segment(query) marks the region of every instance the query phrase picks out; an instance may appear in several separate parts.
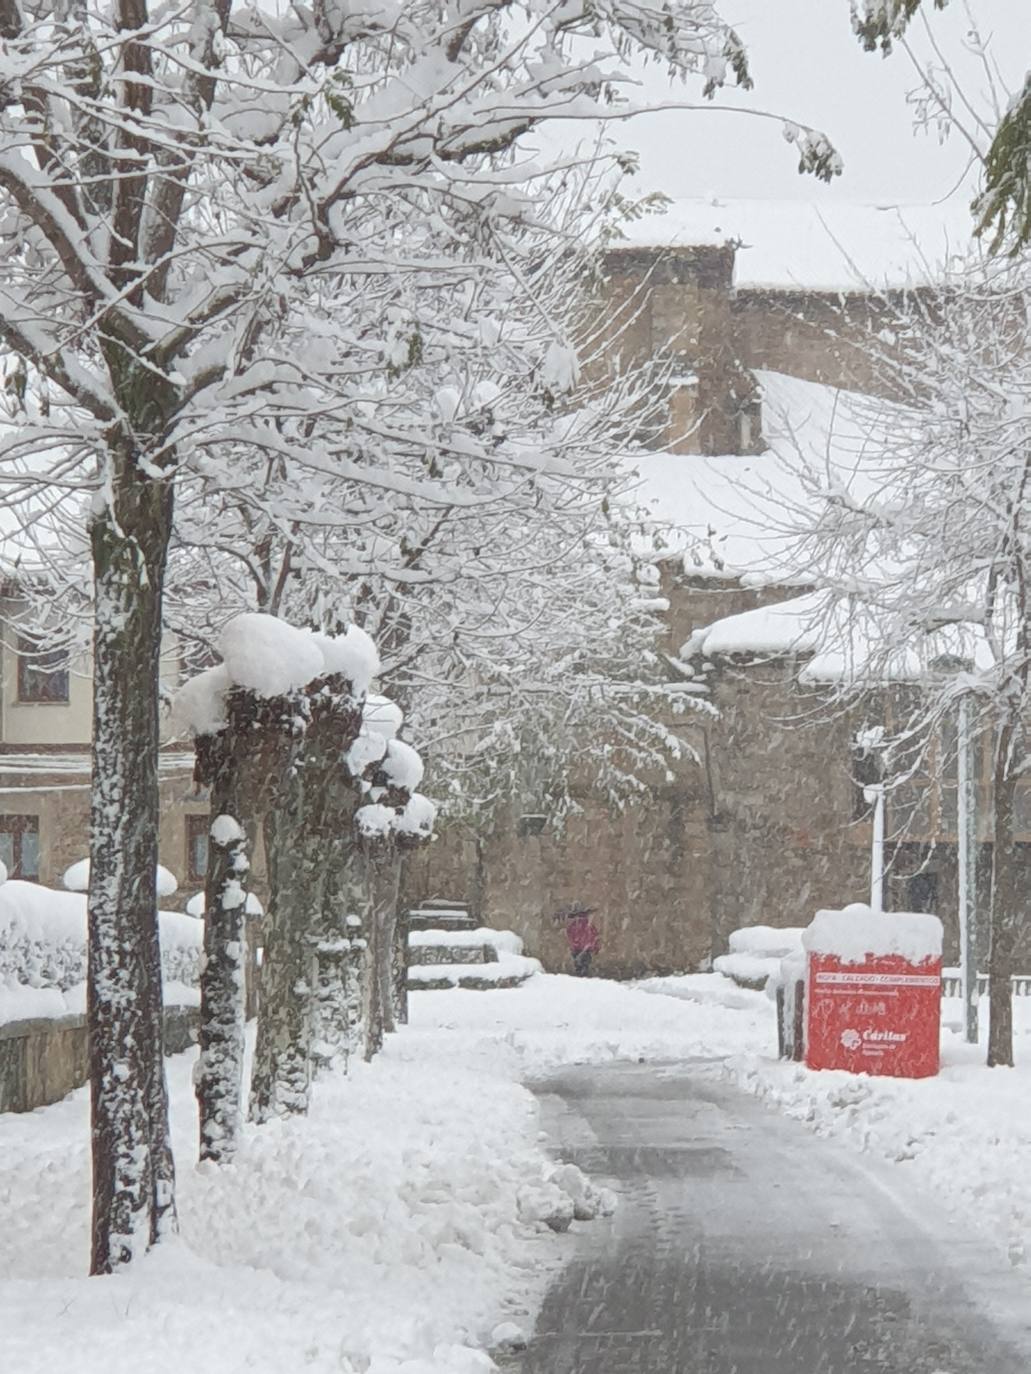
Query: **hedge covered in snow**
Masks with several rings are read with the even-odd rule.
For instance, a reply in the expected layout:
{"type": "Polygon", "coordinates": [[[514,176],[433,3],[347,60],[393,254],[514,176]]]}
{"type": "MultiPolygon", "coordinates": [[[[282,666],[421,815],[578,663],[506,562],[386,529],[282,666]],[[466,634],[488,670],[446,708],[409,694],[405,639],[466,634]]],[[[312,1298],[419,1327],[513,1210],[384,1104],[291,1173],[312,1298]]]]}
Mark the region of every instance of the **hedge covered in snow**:
{"type": "MultiPolygon", "coordinates": [[[[10,880],[0,884],[0,983],[42,989],[50,988],[64,992],[86,980],[87,897],[84,893],[59,891],[29,882],[10,880]]],[[[195,986],[198,981],[203,938],[203,923],[179,912],[160,912],[162,968],[165,981],[195,986]]]]}

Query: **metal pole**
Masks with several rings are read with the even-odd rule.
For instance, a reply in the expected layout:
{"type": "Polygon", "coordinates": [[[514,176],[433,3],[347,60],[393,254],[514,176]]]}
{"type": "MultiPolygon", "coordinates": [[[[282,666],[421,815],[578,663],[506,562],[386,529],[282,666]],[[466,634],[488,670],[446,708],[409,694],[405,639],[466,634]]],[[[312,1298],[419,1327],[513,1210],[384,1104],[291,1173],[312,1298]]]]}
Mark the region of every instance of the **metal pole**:
{"type": "Polygon", "coordinates": [[[961,972],[961,991],[964,1007],[964,1030],[966,1043],[977,1044],[979,1029],[979,996],[977,958],[976,860],[977,833],[976,828],[976,739],[971,723],[971,703],[968,694],[959,698],[957,729],[957,776],[958,902],[961,972]]]}
{"type": "Polygon", "coordinates": [[[885,791],[883,783],[869,786],[864,789],[864,800],[874,805],[871,857],[871,873],[870,906],[872,912],[879,913],[883,910],[884,842],[884,815],[885,791]]]}

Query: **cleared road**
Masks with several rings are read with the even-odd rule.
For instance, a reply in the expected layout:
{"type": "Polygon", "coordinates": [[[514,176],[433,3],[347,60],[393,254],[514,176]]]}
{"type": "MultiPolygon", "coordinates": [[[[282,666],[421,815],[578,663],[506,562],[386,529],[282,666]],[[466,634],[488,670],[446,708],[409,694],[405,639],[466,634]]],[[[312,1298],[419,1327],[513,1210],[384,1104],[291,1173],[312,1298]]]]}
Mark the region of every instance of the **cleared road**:
{"type": "Polygon", "coordinates": [[[614,1064],[603,1068],[576,1068],[537,1086],[555,1153],[619,1192],[620,1205],[614,1217],[579,1228],[573,1257],[547,1296],[530,1349],[508,1368],[527,1374],[943,1374],[1027,1374],[1031,1369],[1031,1276],[1010,1270],[993,1253],[932,1215],[926,1199],[905,1198],[903,1173],[815,1137],[801,1124],[779,1116],[745,1094],[707,1078],[699,1067],[614,1064]]]}

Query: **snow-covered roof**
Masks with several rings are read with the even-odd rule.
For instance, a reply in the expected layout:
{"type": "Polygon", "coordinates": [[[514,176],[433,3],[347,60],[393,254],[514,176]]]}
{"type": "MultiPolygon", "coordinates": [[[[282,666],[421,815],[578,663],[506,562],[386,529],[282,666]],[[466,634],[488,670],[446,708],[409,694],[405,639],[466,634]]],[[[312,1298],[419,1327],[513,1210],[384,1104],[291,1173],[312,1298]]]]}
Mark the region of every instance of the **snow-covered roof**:
{"type": "Polygon", "coordinates": [[[881,448],[890,410],[874,415],[862,396],[773,372],[758,371],[755,375],[761,390],[764,434],[771,447],[759,456],[706,456],[660,452],[638,455],[632,460],[638,479],[632,498],[658,521],[673,527],[660,557],[682,556],[685,571],[703,577],[739,577],[756,584],[806,585],[807,579],[796,554],[799,519],[812,502],[799,476],[799,457],[818,470],[826,470],[855,485],[857,471],[881,448]]]}
{"type": "Polygon", "coordinates": [[[887,655],[875,610],[859,600],[854,603],[821,589],[779,602],[726,617],[694,630],[679,652],[682,659],[746,656],[759,660],[798,655],[805,659],[797,678],[803,684],[914,682],[933,672],[936,661],[946,658],[970,659],[976,671],[988,672],[994,663],[986,640],[979,630],[946,625],[933,634],[914,631],[912,643],[887,655]]]}
{"type": "Polygon", "coordinates": [[[738,286],[800,287],[816,290],[843,290],[925,284],[940,277],[944,261],[968,250],[971,240],[971,217],[967,203],[959,196],[940,205],[883,206],[835,201],[788,201],[689,199],[673,201],[665,213],[646,216],[625,228],[627,244],[645,246],[684,246],[738,242],[734,279],[738,286]]]}

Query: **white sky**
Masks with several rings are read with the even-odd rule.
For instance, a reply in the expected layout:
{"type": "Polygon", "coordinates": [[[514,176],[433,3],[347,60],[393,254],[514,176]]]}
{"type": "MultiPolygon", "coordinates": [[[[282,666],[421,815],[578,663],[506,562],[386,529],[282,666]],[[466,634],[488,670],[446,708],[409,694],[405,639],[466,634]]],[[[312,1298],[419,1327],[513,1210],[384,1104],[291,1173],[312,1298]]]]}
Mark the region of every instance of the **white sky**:
{"type": "MultiPolygon", "coordinates": [[[[969,148],[956,133],[941,147],[935,134],[913,132],[913,111],[905,98],[919,80],[909,57],[898,47],[889,59],[864,52],[851,31],[848,0],[723,0],[720,11],[738,30],[748,49],[756,89],[741,97],[728,90],[717,94],[713,110],[699,113],[667,111],[618,126],[617,142],[641,152],[641,172],[628,189],[661,190],[673,197],[704,196],[822,200],[833,199],[892,204],[936,201],[952,194],[968,200],[967,189],[954,191],[968,163],[969,148]],[[765,109],[823,129],[844,157],[845,173],[830,186],[797,175],[797,160],[776,124],[719,111],[731,103],[765,109]]],[[[986,111],[988,83],[981,65],[963,49],[972,16],[983,36],[992,36],[992,55],[1010,92],[1019,88],[1031,63],[1031,0],[951,0],[946,12],[933,11],[927,1],[929,23],[946,58],[964,73],[964,88],[977,108],[986,111]]],[[[673,92],[657,68],[646,76],[646,92],[651,99],[691,99],[694,93],[679,86],[673,92]]],[[[912,29],[912,43],[922,57],[934,56],[920,21],[912,29]]]]}

